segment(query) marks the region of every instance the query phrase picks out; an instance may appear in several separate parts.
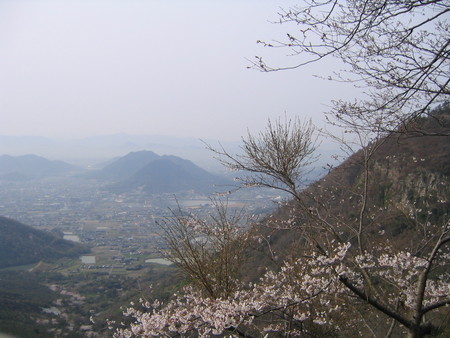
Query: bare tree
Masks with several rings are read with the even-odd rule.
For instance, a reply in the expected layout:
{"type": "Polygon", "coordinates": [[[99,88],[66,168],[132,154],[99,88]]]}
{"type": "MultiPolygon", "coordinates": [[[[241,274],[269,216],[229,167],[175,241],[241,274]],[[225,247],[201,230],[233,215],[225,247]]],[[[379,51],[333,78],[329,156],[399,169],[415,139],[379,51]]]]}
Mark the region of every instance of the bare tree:
{"type": "MultiPolygon", "coordinates": [[[[450,62],[449,64],[450,44],[449,34],[450,28],[450,2],[446,0],[405,0],[401,1],[355,0],[348,1],[328,0],[307,0],[301,5],[287,9],[282,9],[279,14],[279,23],[294,26],[296,31],[288,33],[284,41],[258,42],[268,47],[288,49],[295,62],[291,65],[275,67],[268,65],[262,57],[257,56],[252,66],[263,71],[275,71],[299,68],[310,63],[322,61],[330,57],[338,58],[344,64],[345,70],[329,74],[328,79],[352,83],[364,90],[365,98],[353,102],[335,101],[329,115],[339,118],[335,122],[345,127],[355,122],[360,129],[370,129],[376,127],[391,132],[398,132],[407,127],[410,131],[415,129],[417,125],[411,122],[420,116],[430,113],[430,108],[449,100],[450,62]]],[[[416,130],[419,134],[424,131],[416,130]]]]}
{"type": "Polygon", "coordinates": [[[269,119],[266,129],[255,137],[249,132],[247,138],[242,138],[241,154],[231,154],[223,148],[217,149],[208,145],[209,149],[216,154],[217,158],[224,166],[233,171],[243,172],[250,175],[243,176],[236,179],[245,187],[263,187],[274,188],[289,193],[292,197],[299,199],[299,187],[304,187],[306,183],[305,177],[316,159],[315,152],[317,145],[317,137],[315,128],[310,119],[302,122],[298,117],[288,120],[285,116],[284,120],[279,119],[273,122],[269,119]]]}
{"type": "Polygon", "coordinates": [[[180,268],[188,277],[191,282],[204,292],[206,296],[214,298],[226,297],[236,289],[236,283],[237,273],[242,264],[248,235],[247,231],[250,217],[239,210],[229,210],[227,203],[213,198],[211,202],[215,210],[207,215],[198,215],[183,211],[180,207],[172,211],[172,215],[159,224],[162,231],[162,238],[165,248],[167,246],[166,257],[180,268]]]}

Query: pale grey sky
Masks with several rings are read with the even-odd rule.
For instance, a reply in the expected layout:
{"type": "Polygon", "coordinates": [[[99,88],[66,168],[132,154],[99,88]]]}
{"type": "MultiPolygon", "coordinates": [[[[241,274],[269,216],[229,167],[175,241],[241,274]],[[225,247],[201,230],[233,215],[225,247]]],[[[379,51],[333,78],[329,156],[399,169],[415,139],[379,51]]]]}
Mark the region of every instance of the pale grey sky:
{"type": "Polygon", "coordinates": [[[277,64],[283,65],[293,61],[285,56],[288,51],[279,50],[273,51],[256,44],[256,40],[281,39],[292,27],[278,25],[268,22],[277,19],[277,8],[293,5],[297,1],[245,0],[44,0],[0,0],[0,135],[32,135],[56,138],[72,138],[119,133],[140,134],[153,134],[223,140],[238,140],[249,129],[254,132],[261,130],[269,118],[276,118],[284,114],[311,116],[317,121],[322,121],[322,113],[332,98],[351,98],[352,92],[338,84],[313,78],[311,74],[323,71],[321,75],[336,66],[329,63],[314,66],[300,70],[267,74],[245,68],[250,64],[246,59],[262,54],[277,64]]]}

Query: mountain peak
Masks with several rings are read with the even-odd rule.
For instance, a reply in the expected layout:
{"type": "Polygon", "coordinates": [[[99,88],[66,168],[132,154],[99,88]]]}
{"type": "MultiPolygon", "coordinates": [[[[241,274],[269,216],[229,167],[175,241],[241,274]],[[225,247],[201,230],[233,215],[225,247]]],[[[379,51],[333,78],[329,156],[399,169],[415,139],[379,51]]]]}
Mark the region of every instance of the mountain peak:
{"type": "Polygon", "coordinates": [[[145,150],[144,151],[132,152],[118,159],[99,171],[91,174],[90,177],[104,179],[113,181],[114,183],[111,187],[113,190],[122,192],[139,189],[148,193],[174,193],[182,191],[191,190],[201,192],[212,191],[214,184],[222,184],[226,181],[197,166],[191,161],[172,155],[166,155],[160,156],[151,151],[145,150]]]}

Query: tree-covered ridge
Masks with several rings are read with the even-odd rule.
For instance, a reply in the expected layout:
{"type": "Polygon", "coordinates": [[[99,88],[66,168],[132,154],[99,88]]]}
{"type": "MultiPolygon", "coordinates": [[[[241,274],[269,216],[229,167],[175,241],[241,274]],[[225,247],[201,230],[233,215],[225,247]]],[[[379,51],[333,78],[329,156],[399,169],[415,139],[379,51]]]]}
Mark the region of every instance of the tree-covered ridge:
{"type": "Polygon", "coordinates": [[[42,283],[37,275],[26,271],[12,271],[5,270],[0,272],[0,335],[9,333],[14,334],[10,337],[51,337],[52,335],[48,333],[42,320],[36,320],[42,318],[43,308],[48,308],[52,306],[58,295],[42,283]]]}
{"type": "Polygon", "coordinates": [[[36,263],[40,261],[52,261],[64,257],[74,257],[82,253],[88,252],[87,248],[74,242],[68,241],[52,233],[38,230],[11,219],[0,216],[0,268],[12,266],[36,263]]]}

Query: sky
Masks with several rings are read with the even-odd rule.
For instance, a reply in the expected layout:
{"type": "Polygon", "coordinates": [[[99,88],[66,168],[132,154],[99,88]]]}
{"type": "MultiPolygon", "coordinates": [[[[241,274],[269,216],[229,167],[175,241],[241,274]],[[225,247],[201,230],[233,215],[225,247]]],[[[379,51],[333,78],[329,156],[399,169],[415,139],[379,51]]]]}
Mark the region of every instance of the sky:
{"type": "Polygon", "coordinates": [[[297,1],[253,0],[64,0],[0,0],[0,135],[29,135],[63,139],[122,133],[141,135],[163,135],[228,141],[237,140],[248,132],[257,133],[265,127],[268,118],[275,119],[281,116],[313,118],[320,125],[324,119],[322,114],[333,99],[350,98],[353,93],[341,85],[313,77],[312,74],[325,75],[339,67],[336,63],[313,65],[298,70],[266,73],[247,68],[255,55],[264,56],[271,64],[283,66],[295,62],[287,50],[263,48],[256,40],[274,41],[282,39],[296,28],[275,23],[280,6],[286,8],[295,5],[297,1]]]}

